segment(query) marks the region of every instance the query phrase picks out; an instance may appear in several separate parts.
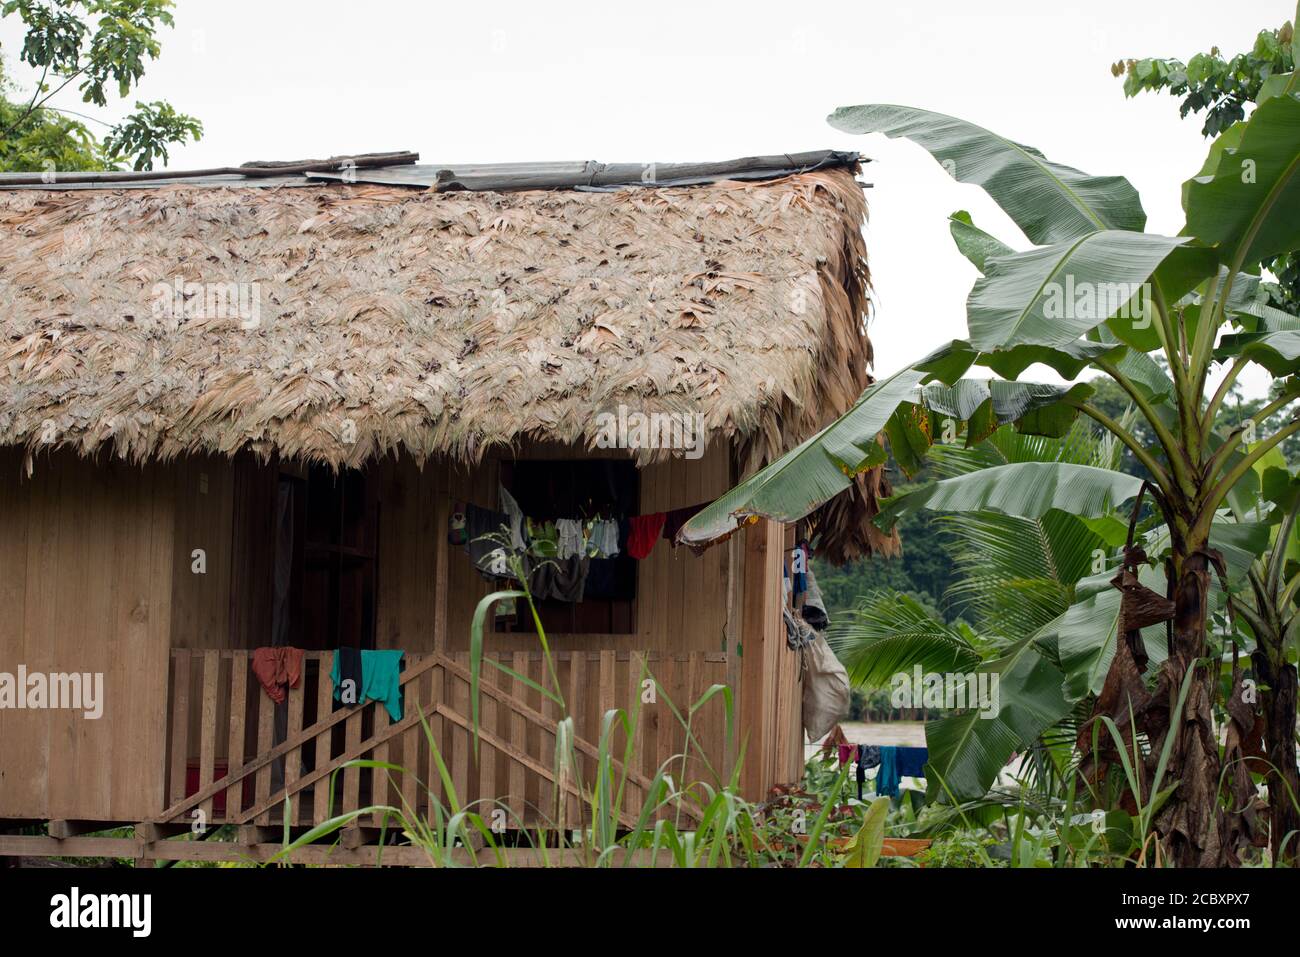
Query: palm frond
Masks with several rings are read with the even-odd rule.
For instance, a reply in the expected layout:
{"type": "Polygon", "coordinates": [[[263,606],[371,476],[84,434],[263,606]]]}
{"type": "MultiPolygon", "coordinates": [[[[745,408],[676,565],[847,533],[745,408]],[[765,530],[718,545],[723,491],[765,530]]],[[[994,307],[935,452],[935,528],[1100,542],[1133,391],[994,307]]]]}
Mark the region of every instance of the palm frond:
{"type": "Polygon", "coordinates": [[[876,590],[864,597],[854,609],[838,616],[830,629],[828,639],[855,684],[870,688],[886,687],[897,673],[910,673],[917,664],[926,672],[965,671],[973,668],[983,659],[969,632],[959,626],[949,625],[907,594],[886,590],[876,590]]]}

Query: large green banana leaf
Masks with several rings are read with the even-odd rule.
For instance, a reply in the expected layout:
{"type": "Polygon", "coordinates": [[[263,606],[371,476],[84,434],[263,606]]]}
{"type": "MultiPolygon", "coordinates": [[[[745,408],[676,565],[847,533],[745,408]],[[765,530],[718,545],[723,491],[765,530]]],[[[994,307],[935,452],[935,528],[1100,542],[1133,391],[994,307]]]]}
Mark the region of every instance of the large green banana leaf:
{"type": "Polygon", "coordinates": [[[928,723],[925,728],[929,759],[926,777],[930,799],[951,798],[957,801],[974,800],[986,794],[1013,753],[1020,750],[1067,714],[1071,708],[1062,693],[1061,671],[1037,650],[1035,635],[1015,643],[1003,657],[984,663],[979,670],[998,675],[998,710],[990,716],[973,709],[928,723]]]}
{"type": "Polygon", "coordinates": [[[958,248],[966,258],[972,262],[981,274],[985,273],[987,260],[994,257],[1004,256],[1013,253],[1013,249],[979,227],[975,226],[969,213],[961,210],[950,215],[950,231],[958,248]]]}
{"type": "Polygon", "coordinates": [[[1072,380],[1099,358],[1117,361],[1128,348],[1122,343],[1078,339],[1061,346],[1023,345],[993,352],[980,352],[964,340],[954,340],[916,364],[915,368],[925,371],[939,382],[948,383],[956,381],[973,365],[982,366],[1007,379],[1014,379],[1032,365],[1041,363],[1051,368],[1067,380],[1072,380]]]}
{"type": "Polygon", "coordinates": [[[911,139],[931,153],[957,181],[981,185],[1035,245],[1045,245],[1072,240],[1099,230],[1143,230],[1146,218],[1137,192],[1127,180],[1120,176],[1096,177],[1047,160],[1038,150],[1015,142],[968,122],[946,115],[905,106],[878,104],[841,107],[827,118],[831,126],[853,134],[878,133],[911,139]]]}
{"type": "Polygon", "coordinates": [[[1242,333],[1223,336],[1214,354],[1215,359],[1222,360],[1242,356],[1264,367],[1275,377],[1283,377],[1300,371],[1300,328],[1261,333],[1242,333]]]}
{"type": "Polygon", "coordinates": [[[1028,519],[1042,518],[1051,510],[1059,510],[1082,516],[1094,517],[1106,514],[1138,493],[1144,480],[1117,471],[1085,465],[1060,462],[1024,462],[992,467],[931,483],[915,491],[896,496],[885,501],[876,522],[882,528],[891,528],[901,516],[922,509],[941,511],[987,511],[1028,519]]]}
{"type": "Polygon", "coordinates": [[[1247,268],[1275,255],[1300,248],[1300,120],[1300,97],[1280,94],[1260,104],[1246,122],[1224,133],[1230,142],[1214,149],[1206,166],[1213,166],[1188,182],[1185,189],[1186,232],[1208,244],[1217,245],[1223,262],[1235,262],[1247,268]]]}
{"type": "Polygon", "coordinates": [[[1108,229],[1058,244],[988,259],[986,275],[975,282],[967,302],[967,316],[971,346],[985,352],[1027,345],[1064,346],[1125,310],[1133,325],[1148,326],[1151,318],[1142,312],[1142,293],[1159,266],[1188,239],[1108,229]]]}
{"type": "MultiPolygon", "coordinates": [[[[945,350],[948,376],[961,375],[972,364],[988,367],[1005,379],[1017,379],[1031,364],[1045,364],[1067,380],[1073,380],[1100,359],[1115,363],[1127,377],[1143,388],[1149,398],[1160,400],[1172,393],[1172,382],[1145,351],[1160,346],[1153,330],[1150,334],[1151,343],[1146,343],[1142,330],[1131,328],[1132,322],[1115,316],[1108,321],[1118,324],[1125,335],[1121,340],[1105,323],[1086,333],[1088,337],[1057,345],[1024,344],[988,352],[978,352],[969,344],[955,339],[945,350]],[[1136,348],[1130,340],[1143,338],[1143,345],[1136,348]],[[963,365],[958,363],[959,357],[970,360],[963,365]]],[[[958,211],[950,215],[950,231],[959,250],[984,275],[991,259],[1010,255],[1015,251],[975,225],[968,212],[958,211]]],[[[1163,262],[1156,272],[1171,268],[1172,256],[1163,262]]],[[[1248,294],[1244,282],[1238,297],[1244,299],[1248,294]]],[[[1173,252],[1176,257],[1184,252],[1181,247],[1173,252]]],[[[952,381],[943,375],[938,375],[942,381],[952,381]]],[[[1258,296],[1258,280],[1253,289],[1258,296]]]]}
{"type": "Polygon", "coordinates": [[[788,523],[797,521],[849,486],[856,474],[885,462],[887,453],[876,438],[886,430],[898,461],[918,459],[943,430],[943,419],[950,418],[967,424],[967,442],[979,441],[1001,425],[1014,422],[1019,429],[1037,434],[1064,435],[1078,414],[1066,401],[1086,397],[1093,389],[1084,383],[1071,387],[1017,382],[962,380],[949,387],[938,382],[920,386],[927,373],[913,365],[870,386],[848,412],[778,460],[760,470],[694,516],[678,533],[679,542],[701,545],[727,536],[752,515],[788,523]]]}

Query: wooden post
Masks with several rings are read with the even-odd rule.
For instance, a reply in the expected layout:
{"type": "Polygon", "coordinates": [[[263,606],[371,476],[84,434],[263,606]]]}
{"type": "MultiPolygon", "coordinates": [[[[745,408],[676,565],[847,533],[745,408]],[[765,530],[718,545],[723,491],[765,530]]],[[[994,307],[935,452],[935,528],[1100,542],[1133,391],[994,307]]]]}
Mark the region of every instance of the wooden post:
{"type": "MultiPolygon", "coordinates": [[[[333,707],[333,684],[330,678],[332,667],[332,656],[320,655],[319,663],[317,694],[317,723],[331,714],[333,707]]],[[[313,784],[313,824],[319,824],[333,816],[333,809],[330,799],[331,776],[326,776],[313,784]]],[[[315,744],[315,768],[322,768],[330,761],[331,735],[328,731],[317,736],[315,744]]]]}
{"type": "MultiPolygon", "coordinates": [[[[247,710],[247,681],[249,669],[249,656],[247,651],[233,651],[231,662],[231,686],[227,767],[228,773],[244,764],[245,744],[245,726],[247,710]]],[[[238,816],[242,809],[243,781],[238,781],[227,788],[225,803],[225,817],[238,816]]]]}
{"type": "Polygon", "coordinates": [[[743,796],[754,801],[763,801],[775,778],[774,756],[776,732],[776,652],[786,650],[781,619],[783,528],[778,522],[763,520],[744,529],[745,562],[743,596],[741,687],[741,712],[738,724],[742,734],[748,734],[741,780],[743,796]]]}

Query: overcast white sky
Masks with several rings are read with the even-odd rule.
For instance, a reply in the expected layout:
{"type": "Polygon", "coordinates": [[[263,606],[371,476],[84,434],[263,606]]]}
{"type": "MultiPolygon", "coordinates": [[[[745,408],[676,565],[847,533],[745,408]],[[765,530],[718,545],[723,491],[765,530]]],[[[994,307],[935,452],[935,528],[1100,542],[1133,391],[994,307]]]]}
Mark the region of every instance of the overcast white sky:
{"type": "MultiPolygon", "coordinates": [[[[852,137],[827,127],[824,116],[839,105],[895,101],[955,114],[1042,149],[1050,158],[1096,174],[1126,175],[1142,194],[1150,231],[1176,233],[1182,225],[1178,186],[1199,167],[1206,149],[1197,119],[1179,120],[1176,99],[1148,94],[1128,101],[1108,67],[1116,59],[1153,55],[1187,57],[1216,43],[1229,54],[1248,48],[1259,28],[1279,26],[1296,12],[1288,0],[1094,0],[1085,7],[1051,0],[912,0],[823,4],[678,2],[648,4],[502,0],[455,6],[406,0],[179,0],[174,28],[134,99],[166,99],[205,123],[204,140],[173,152],[170,166],[179,168],[412,148],[428,163],[531,160],[682,161],[823,148],[856,149],[868,155],[869,247],[878,307],[872,326],[879,374],[886,374],[965,332],[964,301],[976,273],[953,248],[945,222],[959,207],[1014,246],[1028,243],[977,187],[956,184],[918,147],[880,137],[852,137]]],[[[0,45],[18,79],[28,78],[16,63],[18,33],[14,16],[0,23],[0,45]]],[[[58,105],[83,110],[74,93],[58,105]]],[[[1246,387],[1256,394],[1266,380],[1256,376],[1246,387]]],[[[111,122],[124,108],[96,113],[111,122]]]]}

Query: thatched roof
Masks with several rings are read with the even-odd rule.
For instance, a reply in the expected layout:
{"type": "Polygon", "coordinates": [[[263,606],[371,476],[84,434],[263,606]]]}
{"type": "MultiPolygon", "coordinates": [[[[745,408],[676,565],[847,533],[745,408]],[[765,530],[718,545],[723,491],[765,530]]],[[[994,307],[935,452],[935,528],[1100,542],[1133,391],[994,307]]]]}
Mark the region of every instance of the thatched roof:
{"type": "MultiPolygon", "coordinates": [[[[747,470],[772,459],[846,408],[867,384],[871,350],[865,331],[868,279],[861,229],[866,207],[851,164],[766,181],[714,181],[687,187],[446,192],[370,183],[269,186],[166,184],[154,188],[0,189],[0,444],[110,452],[129,460],[168,459],[187,452],[252,452],[351,466],[400,449],[421,460],[440,453],[468,461],[531,437],[592,445],[600,429],[594,413],[623,405],[643,411],[699,411],[712,441],[735,441],[747,470]]],[[[836,557],[848,559],[882,541],[864,525],[881,478],[868,475],[858,501],[836,504],[836,557]]]]}

